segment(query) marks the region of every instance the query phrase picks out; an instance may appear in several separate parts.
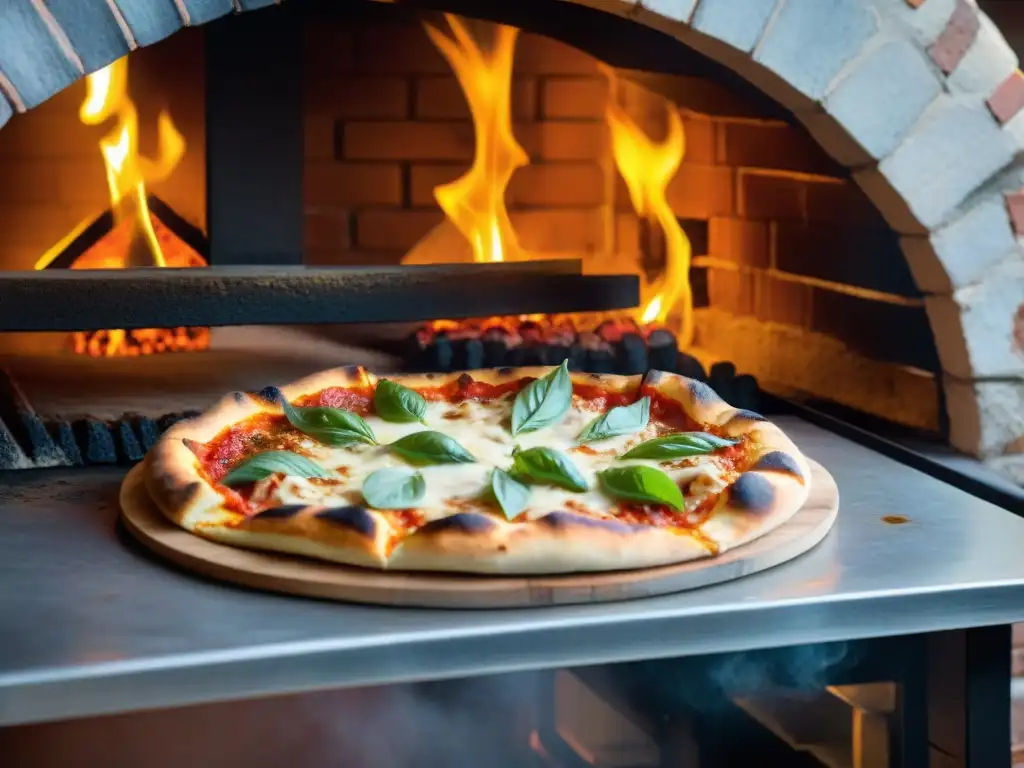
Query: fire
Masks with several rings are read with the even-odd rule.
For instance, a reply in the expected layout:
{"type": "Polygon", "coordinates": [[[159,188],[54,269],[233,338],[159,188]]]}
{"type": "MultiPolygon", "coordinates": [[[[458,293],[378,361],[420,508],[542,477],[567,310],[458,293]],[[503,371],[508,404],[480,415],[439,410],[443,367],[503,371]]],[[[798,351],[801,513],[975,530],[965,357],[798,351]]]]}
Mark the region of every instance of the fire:
{"type": "Polygon", "coordinates": [[[668,133],[662,142],[654,142],[615,101],[616,77],[610,69],[605,69],[610,85],[610,92],[605,114],[612,141],[612,150],[616,165],[627,186],[634,211],[651,224],[660,227],[664,235],[666,248],[665,267],[659,278],[645,288],[640,319],[644,324],[656,323],[664,324],[672,313],[678,314],[680,326],[678,338],[682,346],[687,347],[692,340],[692,295],[689,280],[691,245],[666,198],[666,189],[678,170],[685,154],[685,134],[679,111],[666,101],[668,133]]]}
{"type": "MultiPolygon", "coordinates": [[[[172,173],[185,152],[186,144],[167,111],[159,113],[157,124],[159,150],[156,159],[141,156],[138,146],[138,111],[128,94],[128,63],[125,57],[86,77],[86,97],[80,108],[79,117],[83,124],[93,126],[114,120],[113,128],[98,142],[104,162],[113,216],[113,227],[107,234],[75,260],[72,269],[117,269],[131,267],[201,267],[207,265],[200,256],[176,238],[149,210],[146,185],[164,180],[172,173]]],[[[97,356],[137,355],[168,351],[204,349],[209,345],[209,329],[202,328],[113,330],[73,333],[72,347],[76,353],[97,356]]],[[[83,222],[39,259],[34,268],[45,269],[78,236],[89,222],[83,222]]]]}
{"type": "Polygon", "coordinates": [[[453,36],[449,36],[430,24],[424,24],[427,34],[452,67],[465,95],[472,115],[475,135],[475,156],[470,169],[461,178],[434,189],[435,199],[454,225],[470,244],[475,262],[493,262],[523,258],[505,203],[506,188],[515,170],[528,164],[528,156],[513,135],[511,120],[511,81],[514,53],[518,29],[496,24],[493,42],[488,51],[482,49],[462,21],[451,15],[445,15],[453,36]]]}

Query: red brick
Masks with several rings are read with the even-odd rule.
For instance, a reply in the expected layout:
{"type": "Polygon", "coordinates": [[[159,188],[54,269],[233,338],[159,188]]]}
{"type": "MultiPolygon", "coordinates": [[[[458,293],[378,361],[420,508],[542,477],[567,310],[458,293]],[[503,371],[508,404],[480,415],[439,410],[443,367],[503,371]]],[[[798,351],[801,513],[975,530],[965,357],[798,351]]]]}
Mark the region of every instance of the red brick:
{"type": "Polygon", "coordinates": [[[711,307],[727,311],[736,316],[750,315],[754,313],[755,286],[754,273],[720,268],[710,268],[707,275],[708,283],[708,294],[711,307]]]}
{"type": "Polygon", "coordinates": [[[805,185],[807,219],[813,222],[831,222],[851,224],[859,224],[882,227],[887,226],[877,208],[857,185],[847,180],[826,181],[806,180],[805,185]]]}
{"type": "MultiPolygon", "coordinates": [[[[80,162],[60,160],[56,158],[9,159],[2,163],[2,183],[0,183],[0,201],[18,203],[51,203],[60,201],[58,181],[61,166],[67,162],[80,166],[80,162]]],[[[103,164],[98,152],[94,162],[100,166],[100,186],[99,191],[102,198],[108,196],[107,185],[103,175],[103,164]]]]}
{"type": "MultiPolygon", "coordinates": [[[[471,119],[467,101],[459,83],[455,77],[439,77],[424,77],[416,79],[415,114],[416,118],[441,119],[471,119]]],[[[517,78],[513,81],[510,105],[513,118],[529,120],[536,116],[536,83],[533,79],[517,78]]]]}
{"type": "Polygon", "coordinates": [[[607,103],[608,81],[603,77],[581,77],[565,78],[546,78],[542,84],[543,99],[542,104],[542,115],[546,118],[589,119],[604,119],[607,103]]]}
{"type": "Polygon", "coordinates": [[[358,249],[408,251],[444,219],[443,213],[435,210],[369,209],[356,213],[356,244],[358,249]]]}
{"type": "Polygon", "coordinates": [[[751,267],[766,268],[770,267],[770,246],[768,224],[761,222],[715,217],[709,221],[709,255],[718,259],[723,259],[751,267]]]}
{"type": "Polygon", "coordinates": [[[37,248],[40,256],[47,250],[68,234],[70,230],[83,221],[94,217],[101,212],[95,205],[83,204],[70,205],[54,202],[48,203],[26,204],[8,203],[0,206],[0,231],[3,235],[3,246],[37,248]]]}
{"type": "Polygon", "coordinates": [[[597,60],[588,54],[564,43],[547,37],[529,33],[520,34],[517,44],[514,67],[517,74],[547,74],[560,75],[583,74],[598,74],[597,60]]]}
{"type": "Polygon", "coordinates": [[[546,121],[530,123],[519,123],[514,126],[514,134],[516,138],[534,161],[543,160],[566,161],[599,159],[604,155],[607,144],[607,132],[603,123],[571,121],[546,121]]]}
{"type": "Polygon", "coordinates": [[[404,121],[400,122],[350,122],[343,126],[342,152],[345,159],[368,160],[467,160],[472,157],[474,142],[472,125],[468,122],[445,122],[404,121]]]}
{"type": "Polygon", "coordinates": [[[312,159],[333,160],[336,154],[336,122],[333,116],[317,114],[313,114],[307,111],[304,116],[304,155],[307,160],[312,159]]]}
{"type": "Polygon", "coordinates": [[[565,207],[580,207],[601,205],[605,200],[602,169],[597,164],[557,163],[527,166],[517,170],[510,182],[507,198],[509,205],[565,207]]]}
{"type": "Polygon", "coordinates": [[[312,210],[307,210],[304,215],[304,248],[307,252],[312,251],[324,251],[335,254],[350,247],[349,226],[349,211],[331,211],[327,212],[312,210]]]}
{"type": "Polygon", "coordinates": [[[437,205],[432,191],[438,186],[452,181],[464,174],[469,169],[469,164],[463,163],[459,164],[415,164],[411,166],[410,182],[410,190],[411,204],[416,207],[437,205]]]}
{"type": "Polygon", "coordinates": [[[683,124],[685,135],[685,147],[684,160],[689,163],[700,164],[716,164],[716,124],[707,118],[683,114],[683,124]]]}
{"type": "Polygon", "coordinates": [[[515,211],[509,215],[518,235],[520,245],[525,249],[539,253],[554,253],[581,254],[599,251],[604,245],[604,237],[602,211],[598,209],[583,210],[563,209],[559,210],[515,211]]]}
{"type": "MultiPolygon", "coordinates": [[[[506,203],[510,206],[535,206],[576,207],[601,205],[604,200],[602,171],[596,164],[570,163],[553,163],[526,166],[516,170],[512,177],[506,196],[506,203]]],[[[454,180],[465,173],[469,166],[465,164],[431,165],[417,165],[411,168],[411,202],[413,206],[435,205],[434,188],[454,180]]]]}
{"type": "Polygon", "coordinates": [[[955,8],[944,30],[929,49],[929,55],[938,67],[947,75],[952,73],[964,56],[980,30],[980,21],[977,10],[966,0],[957,0],[955,8]]]}
{"type": "Polygon", "coordinates": [[[721,167],[684,163],[668,186],[666,197],[675,214],[681,218],[705,219],[715,216],[727,216],[733,214],[735,195],[732,169],[721,167]]]}
{"type": "Polygon", "coordinates": [[[307,205],[332,205],[349,206],[384,205],[400,205],[402,201],[402,186],[401,169],[398,164],[370,163],[317,163],[304,165],[304,200],[307,205]]]}
{"type": "Polygon", "coordinates": [[[723,163],[736,167],[747,167],[799,171],[811,173],[837,173],[838,167],[805,132],[787,124],[781,123],[742,121],[738,122],[728,121],[720,124],[721,132],[720,156],[723,163]]]}
{"type": "Polygon", "coordinates": [[[382,118],[404,118],[408,116],[409,96],[409,86],[406,80],[398,77],[346,75],[342,77],[312,79],[306,81],[306,110],[341,118],[367,119],[382,118]]]}
{"type": "Polygon", "coordinates": [[[763,174],[742,170],[739,173],[738,209],[741,216],[750,219],[803,219],[806,212],[806,182],[802,179],[781,175],[763,174]]]}
{"type": "Polygon", "coordinates": [[[1014,231],[1019,236],[1024,234],[1024,190],[1012,193],[1005,193],[1004,196],[1014,231]]]}
{"type": "Polygon", "coordinates": [[[353,30],[349,25],[328,23],[308,23],[304,25],[304,61],[305,71],[311,74],[325,72],[351,72],[354,66],[354,56],[355,52],[353,30]]]}
{"type": "Polygon", "coordinates": [[[757,274],[755,309],[755,314],[760,320],[804,328],[809,328],[811,320],[812,289],[809,285],[793,280],[781,280],[764,273],[757,274]]]}
{"type": "MultiPolygon", "coordinates": [[[[358,27],[355,44],[355,67],[358,71],[377,74],[446,74],[451,72],[451,68],[446,60],[430,39],[421,24],[363,24],[358,27]]],[[[439,28],[447,33],[447,25],[441,24],[439,28]]]]}
{"type": "Polygon", "coordinates": [[[986,103],[991,112],[1001,124],[1005,124],[1024,107],[1024,74],[1018,69],[1003,81],[986,103]]]}

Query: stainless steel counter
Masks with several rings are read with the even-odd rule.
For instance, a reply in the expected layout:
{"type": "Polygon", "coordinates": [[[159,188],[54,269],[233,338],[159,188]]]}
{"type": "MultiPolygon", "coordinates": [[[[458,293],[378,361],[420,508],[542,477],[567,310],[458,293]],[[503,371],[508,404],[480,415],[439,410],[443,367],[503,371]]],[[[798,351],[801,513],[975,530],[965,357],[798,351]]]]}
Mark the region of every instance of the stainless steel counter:
{"type": "Polygon", "coordinates": [[[464,676],[495,672],[729,651],[812,642],[923,632],[1024,620],[1024,520],[860,446],[796,419],[779,420],[806,452],[832,470],[841,491],[840,521],[821,545],[803,557],[765,573],[694,592],[619,604],[476,612],[359,607],[256,593],[201,580],[152,559],[115,530],[118,470],[47,470],[0,475],[0,725],[325,688],[464,676]],[[880,519],[889,513],[909,516],[907,525],[888,525],[880,519]]]}

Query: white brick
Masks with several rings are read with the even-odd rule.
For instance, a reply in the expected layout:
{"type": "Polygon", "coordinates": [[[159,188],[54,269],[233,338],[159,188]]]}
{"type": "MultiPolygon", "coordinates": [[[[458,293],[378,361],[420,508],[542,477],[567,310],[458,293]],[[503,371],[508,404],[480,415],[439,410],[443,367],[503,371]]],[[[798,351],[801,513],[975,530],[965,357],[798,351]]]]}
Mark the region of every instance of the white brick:
{"type": "Polygon", "coordinates": [[[849,133],[846,128],[828,113],[820,111],[798,114],[798,117],[814,140],[831,156],[838,162],[847,167],[861,167],[873,162],[874,158],[849,133]]]}
{"type": "Polygon", "coordinates": [[[924,292],[947,294],[981,280],[987,272],[1017,252],[1017,241],[1002,192],[996,189],[960,217],[926,237],[904,238],[901,244],[918,287],[924,292]]]}
{"type": "Polygon", "coordinates": [[[946,98],[932,106],[915,127],[915,131],[879,165],[879,171],[889,184],[906,202],[917,220],[927,229],[933,229],[971,193],[1012,161],[1015,145],[1009,135],[1002,132],[984,104],[968,104],[946,98]]]}
{"type": "Polygon", "coordinates": [[[928,0],[917,8],[913,8],[904,0],[872,0],[876,10],[886,26],[894,25],[905,30],[907,36],[915,41],[922,47],[926,47],[935,41],[945,28],[956,6],[957,0],[928,0]]]}
{"type": "Polygon", "coordinates": [[[770,26],[754,53],[754,59],[780,76],[809,98],[818,100],[823,97],[829,84],[845,64],[858,55],[877,30],[877,18],[872,9],[861,0],[787,0],[770,26]]]}
{"type": "Polygon", "coordinates": [[[1024,436],[1024,381],[963,381],[947,378],[945,389],[950,426],[950,441],[953,446],[966,453],[983,458],[990,458],[1004,454],[1009,446],[1024,436]]]}
{"type": "Polygon", "coordinates": [[[702,0],[696,11],[692,26],[696,29],[731,45],[739,50],[750,52],[764,31],[778,0],[702,0]]]}
{"type": "Polygon", "coordinates": [[[987,462],[989,467],[1003,475],[1016,485],[1024,487],[1024,454],[1011,454],[997,458],[991,459],[987,462]]]}
{"type": "Polygon", "coordinates": [[[688,22],[693,12],[697,0],[640,0],[640,4],[647,10],[673,20],[676,21],[688,22]]]}
{"type": "Polygon", "coordinates": [[[987,273],[983,282],[961,288],[949,296],[930,296],[926,298],[926,306],[934,333],[943,370],[959,378],[1024,378],[1024,351],[1016,341],[1014,335],[1015,316],[1024,303],[1024,253],[1018,250],[1015,255],[987,273]]]}
{"type": "Polygon", "coordinates": [[[964,56],[947,79],[947,85],[952,92],[979,94],[987,99],[1004,80],[1017,69],[1018,58],[996,26],[983,14],[979,12],[980,27],[979,32],[964,56]]]}
{"type": "Polygon", "coordinates": [[[882,44],[858,62],[855,69],[838,83],[825,100],[823,106],[874,159],[881,159],[894,150],[925,110],[941,92],[941,85],[935,70],[923,52],[910,42],[893,40],[882,44]]]}

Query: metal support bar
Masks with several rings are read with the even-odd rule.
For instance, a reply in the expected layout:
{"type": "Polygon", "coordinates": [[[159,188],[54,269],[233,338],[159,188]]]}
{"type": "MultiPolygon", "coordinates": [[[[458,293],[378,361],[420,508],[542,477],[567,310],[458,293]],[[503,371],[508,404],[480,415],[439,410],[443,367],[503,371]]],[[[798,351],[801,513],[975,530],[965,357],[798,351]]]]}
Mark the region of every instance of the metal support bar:
{"type": "Polygon", "coordinates": [[[929,738],[934,756],[932,764],[962,768],[1009,768],[1011,761],[1010,701],[1011,659],[1011,626],[1003,625],[934,634],[928,640],[928,714],[929,738]]]}
{"type": "Polygon", "coordinates": [[[264,265],[303,264],[303,126],[302,81],[303,71],[301,25],[297,13],[286,5],[238,15],[233,14],[206,25],[206,125],[207,215],[212,265],[264,265]]]}

